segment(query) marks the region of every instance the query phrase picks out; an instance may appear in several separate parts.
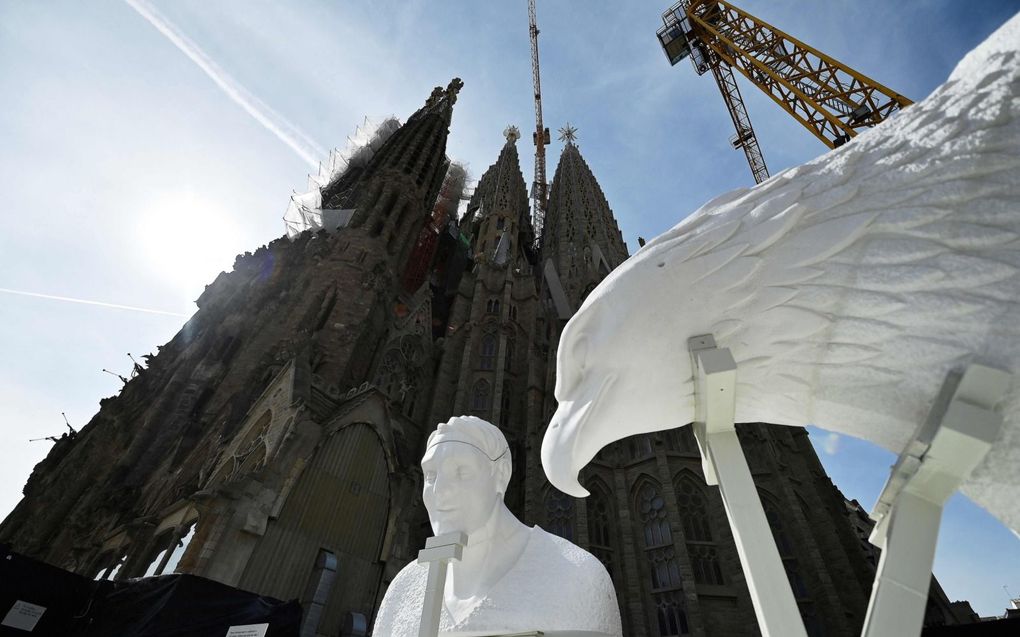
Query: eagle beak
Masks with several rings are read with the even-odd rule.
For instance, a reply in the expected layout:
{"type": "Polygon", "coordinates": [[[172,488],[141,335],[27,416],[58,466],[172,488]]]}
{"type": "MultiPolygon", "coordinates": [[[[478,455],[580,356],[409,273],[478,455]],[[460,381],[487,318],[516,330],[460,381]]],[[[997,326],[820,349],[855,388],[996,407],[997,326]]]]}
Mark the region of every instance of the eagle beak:
{"type": "Polygon", "coordinates": [[[577,498],[587,497],[589,493],[578,481],[579,468],[575,464],[576,460],[574,450],[577,440],[577,434],[592,406],[591,401],[575,408],[576,401],[561,401],[544,436],[541,454],[543,467],[550,483],[562,492],[577,498]]]}
{"type": "Polygon", "coordinates": [[[615,380],[615,374],[606,374],[593,392],[584,392],[586,400],[560,401],[557,409],[544,436],[541,455],[543,467],[551,484],[564,493],[576,497],[587,497],[590,493],[579,483],[578,476],[580,471],[606,443],[595,431],[585,431],[587,422],[605,393],[615,380]]]}

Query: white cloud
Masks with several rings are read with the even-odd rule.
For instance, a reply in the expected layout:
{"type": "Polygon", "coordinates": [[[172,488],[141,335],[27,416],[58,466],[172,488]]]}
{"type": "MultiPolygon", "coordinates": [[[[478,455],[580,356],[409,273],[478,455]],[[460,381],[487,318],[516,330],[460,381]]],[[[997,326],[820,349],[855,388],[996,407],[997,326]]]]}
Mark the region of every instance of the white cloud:
{"type": "Polygon", "coordinates": [[[822,446],[823,450],[826,454],[831,456],[836,454],[838,450],[840,440],[840,436],[838,434],[830,432],[824,440],[822,446]]]}

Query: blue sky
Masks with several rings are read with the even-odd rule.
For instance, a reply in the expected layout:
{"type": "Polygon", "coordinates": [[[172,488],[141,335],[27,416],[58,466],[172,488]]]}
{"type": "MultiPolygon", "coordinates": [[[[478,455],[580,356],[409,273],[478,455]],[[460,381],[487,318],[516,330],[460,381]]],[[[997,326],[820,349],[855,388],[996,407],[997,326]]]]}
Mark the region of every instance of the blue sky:
{"type": "MultiPolygon", "coordinates": [[[[4,193],[0,259],[0,517],[15,506],[27,475],[51,445],[27,440],[62,432],[61,411],[79,428],[97,411],[99,398],[117,393],[120,382],[101,368],[128,373],[127,352],[144,355],[170,339],[195,308],[193,301],[220,270],[230,269],[234,256],[283,234],[282,216],[291,191],[304,189],[309,162],[243,108],[130,5],[116,0],[28,2],[0,0],[0,192],[4,193]],[[11,291],[76,298],[170,312],[157,314],[15,294],[11,291]]],[[[497,157],[505,125],[515,123],[526,133],[534,127],[525,0],[461,0],[290,2],[178,0],[153,4],[232,81],[318,147],[340,146],[364,116],[410,115],[435,86],[459,75],[465,83],[454,113],[448,152],[478,175],[497,157]]],[[[668,1],[539,0],[544,116],[552,131],[569,121],[579,128],[579,146],[603,187],[631,248],[673,226],[709,198],[752,182],[743,155],[728,146],[732,126],[713,81],[696,75],[687,63],[670,68],[653,35],[668,1]]],[[[745,9],[917,101],[947,78],[956,61],[1020,8],[1020,1],[742,0],[745,9]]],[[[1002,585],[1020,593],[1020,540],[961,495],[947,507],[935,571],[951,599],[969,598],[982,615],[1000,614],[1007,601],[1002,585]]],[[[894,456],[865,442],[811,432],[829,473],[846,494],[871,507],[894,456]]],[[[825,148],[755,88],[740,84],[769,168],[774,173],[820,155],[825,148]]],[[[520,142],[525,178],[531,182],[530,144],[520,142]]],[[[562,146],[554,142],[549,154],[550,176],[562,146]]]]}

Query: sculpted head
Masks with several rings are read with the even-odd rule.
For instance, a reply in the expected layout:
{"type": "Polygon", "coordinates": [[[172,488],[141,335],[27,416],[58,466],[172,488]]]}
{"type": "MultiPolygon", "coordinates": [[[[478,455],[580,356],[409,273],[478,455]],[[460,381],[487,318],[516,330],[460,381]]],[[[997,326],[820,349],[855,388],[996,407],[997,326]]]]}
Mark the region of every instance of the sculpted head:
{"type": "Polygon", "coordinates": [[[495,426],[477,417],[459,416],[439,425],[429,438],[421,464],[424,476],[423,500],[434,532],[439,534],[461,530],[470,535],[485,526],[498,508],[503,506],[503,498],[510,478],[512,465],[508,444],[502,432],[495,426]]]}
{"type": "Polygon", "coordinates": [[[660,256],[648,247],[615,270],[591,293],[563,330],[558,347],[555,396],[559,404],[543,439],[542,462],[550,482],[560,490],[576,497],[586,497],[587,491],[578,483],[577,474],[601,448],[622,436],[674,427],[690,422],[689,355],[686,346],[686,334],[672,332],[670,326],[676,315],[690,312],[687,300],[674,293],[675,283],[669,280],[671,268],[658,266],[660,256]],[[645,283],[651,279],[656,288],[645,283]]]}

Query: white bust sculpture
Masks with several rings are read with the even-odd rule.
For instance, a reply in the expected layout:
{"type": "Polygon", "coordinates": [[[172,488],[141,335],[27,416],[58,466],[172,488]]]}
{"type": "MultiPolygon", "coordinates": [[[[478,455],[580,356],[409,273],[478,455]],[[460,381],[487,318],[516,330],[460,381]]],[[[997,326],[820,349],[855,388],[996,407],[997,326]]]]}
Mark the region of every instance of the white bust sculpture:
{"type": "MultiPolygon", "coordinates": [[[[500,429],[477,417],[461,416],[440,424],[429,438],[421,465],[425,476],[423,498],[434,533],[464,532],[468,538],[461,560],[449,563],[440,618],[440,635],[454,636],[494,635],[540,630],[548,634],[621,635],[620,617],[614,587],[603,565],[586,551],[537,527],[525,527],[507,508],[502,500],[511,475],[511,458],[507,442],[500,429]]],[[[400,571],[389,586],[378,612],[373,633],[376,637],[418,637],[429,565],[413,562],[400,571]]]]}

